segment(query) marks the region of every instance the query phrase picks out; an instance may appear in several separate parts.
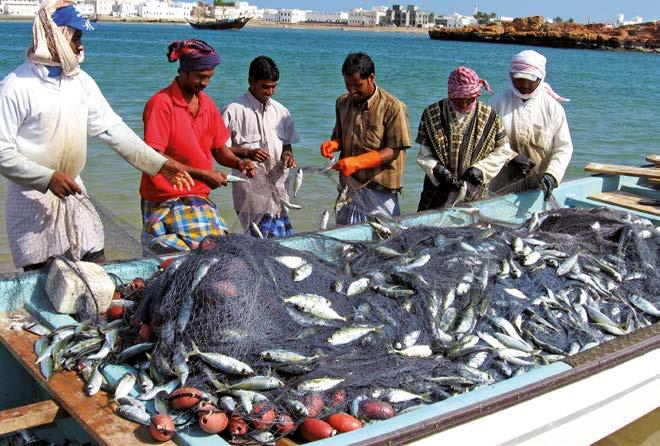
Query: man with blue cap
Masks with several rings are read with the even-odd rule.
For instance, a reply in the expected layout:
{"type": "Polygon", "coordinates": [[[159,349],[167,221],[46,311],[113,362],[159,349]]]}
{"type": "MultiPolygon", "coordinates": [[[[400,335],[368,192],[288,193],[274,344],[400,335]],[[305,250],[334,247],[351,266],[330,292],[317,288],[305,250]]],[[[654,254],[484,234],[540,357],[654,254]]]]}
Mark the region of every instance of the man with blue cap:
{"type": "Polygon", "coordinates": [[[150,175],[163,174],[172,189],[192,188],[194,182],[181,164],[166,158],[150,149],[114,112],[92,78],[79,67],[85,55],[81,40],[83,31],[91,31],[95,29],[71,4],[48,0],[41,5],[33,24],[33,45],[28,49],[26,62],[0,81],[0,112],[4,118],[0,122],[0,174],[9,179],[6,205],[7,227],[10,247],[15,266],[27,270],[42,268],[53,256],[66,255],[76,260],[104,261],[104,241],[103,226],[79,176],[85,165],[87,154],[87,136],[97,137],[114,150],[131,165],[150,175]]]}

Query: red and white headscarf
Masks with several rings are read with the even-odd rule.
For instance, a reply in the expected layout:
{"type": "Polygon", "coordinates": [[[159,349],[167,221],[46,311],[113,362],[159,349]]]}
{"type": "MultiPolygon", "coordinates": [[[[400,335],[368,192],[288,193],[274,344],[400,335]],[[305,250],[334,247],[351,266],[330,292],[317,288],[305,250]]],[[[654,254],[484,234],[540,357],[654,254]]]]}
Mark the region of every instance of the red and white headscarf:
{"type": "MultiPolygon", "coordinates": [[[[482,85],[488,92],[493,93],[487,81],[480,78],[477,73],[473,70],[464,66],[463,65],[451,72],[448,79],[448,98],[475,98],[481,96],[481,91],[482,85]]],[[[475,99],[466,109],[457,109],[453,102],[451,103],[453,108],[457,111],[463,113],[468,113],[472,111],[476,108],[477,102],[475,99]]]]}
{"type": "Polygon", "coordinates": [[[554,92],[550,85],[544,81],[546,76],[546,65],[547,59],[539,53],[533,50],[525,50],[513,56],[510,66],[509,84],[514,94],[521,99],[526,100],[534,98],[539,92],[543,92],[560,102],[565,102],[571,100],[561,96],[554,92]],[[541,80],[541,82],[535,91],[530,94],[522,94],[514,85],[511,76],[518,73],[523,73],[532,75],[541,80]]]}

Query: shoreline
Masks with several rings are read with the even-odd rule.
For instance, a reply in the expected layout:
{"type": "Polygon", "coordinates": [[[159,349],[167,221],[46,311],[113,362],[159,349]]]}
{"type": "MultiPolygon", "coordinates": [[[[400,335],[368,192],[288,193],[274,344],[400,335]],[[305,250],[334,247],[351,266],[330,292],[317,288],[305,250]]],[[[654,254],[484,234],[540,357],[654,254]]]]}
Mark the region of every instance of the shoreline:
{"type": "MultiPolygon", "coordinates": [[[[295,23],[276,23],[253,19],[246,24],[245,28],[253,27],[258,28],[299,29],[328,30],[338,31],[387,32],[391,32],[417,34],[425,34],[429,32],[430,28],[397,27],[373,26],[375,27],[357,26],[344,24],[328,23],[305,22],[295,23]]],[[[121,18],[109,16],[98,16],[98,23],[113,23],[163,25],[190,25],[186,20],[151,19],[137,18],[121,18]]],[[[0,16],[0,22],[32,22],[34,17],[30,16],[0,16]]]]}

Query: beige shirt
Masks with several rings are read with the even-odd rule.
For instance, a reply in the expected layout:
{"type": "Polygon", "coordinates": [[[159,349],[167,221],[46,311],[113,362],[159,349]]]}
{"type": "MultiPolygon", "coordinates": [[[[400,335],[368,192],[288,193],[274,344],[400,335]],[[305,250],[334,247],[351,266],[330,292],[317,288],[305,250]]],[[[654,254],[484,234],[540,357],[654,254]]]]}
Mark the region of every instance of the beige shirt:
{"type": "MultiPolygon", "coordinates": [[[[341,158],[356,156],[372,151],[377,151],[384,148],[405,149],[411,146],[410,128],[406,106],[394,96],[380,88],[376,87],[376,92],[364,103],[355,103],[346,92],[336,100],[336,122],[332,138],[341,140],[341,158]]],[[[404,149],[392,163],[375,168],[362,170],[354,174],[353,178],[363,184],[374,182],[388,189],[397,190],[403,186],[403,173],[406,156],[404,149]]]]}
{"type": "Polygon", "coordinates": [[[294,121],[287,108],[271,98],[267,103],[263,104],[248,91],[227,105],[223,111],[223,118],[230,134],[228,145],[253,150],[261,148],[269,153],[269,159],[262,163],[256,163],[256,176],[247,183],[234,183],[232,187],[234,207],[237,212],[249,214],[248,221],[258,222],[264,214],[272,214],[278,217],[288,215],[281,200],[290,201],[287,191],[289,170],[282,165],[281,158],[283,146],[294,144],[300,140],[294,126],[294,121]]]}

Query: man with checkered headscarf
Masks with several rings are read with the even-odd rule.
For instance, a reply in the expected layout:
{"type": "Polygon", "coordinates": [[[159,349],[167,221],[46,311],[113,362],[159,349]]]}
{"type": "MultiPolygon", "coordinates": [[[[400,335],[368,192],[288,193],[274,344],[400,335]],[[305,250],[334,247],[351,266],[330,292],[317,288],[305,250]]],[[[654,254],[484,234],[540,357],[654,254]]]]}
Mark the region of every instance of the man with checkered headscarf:
{"type": "Polygon", "coordinates": [[[9,243],[15,265],[26,270],[41,268],[53,257],[66,254],[76,260],[102,261],[104,257],[104,241],[103,226],[79,176],[85,165],[87,154],[87,136],[97,137],[114,150],[130,164],[150,175],[161,173],[166,177],[170,188],[190,188],[194,183],[182,165],[153,152],[114,112],[92,78],[79,67],[85,55],[81,39],[83,31],[93,31],[94,27],[71,4],[45,0],[33,22],[33,43],[27,52],[27,61],[5,77],[0,83],[0,108],[3,118],[0,122],[0,174],[9,179],[6,209],[9,243]]]}
{"type": "Polygon", "coordinates": [[[481,79],[474,70],[462,66],[451,72],[448,81],[448,97],[427,107],[422,114],[416,141],[420,146],[417,162],[425,173],[424,185],[419,204],[418,211],[445,207],[452,204],[462,186],[468,188],[467,199],[474,200],[487,197],[487,184],[514,155],[509,146],[505,130],[500,118],[490,107],[478,100],[482,87],[492,93],[488,82],[481,79]]]}

